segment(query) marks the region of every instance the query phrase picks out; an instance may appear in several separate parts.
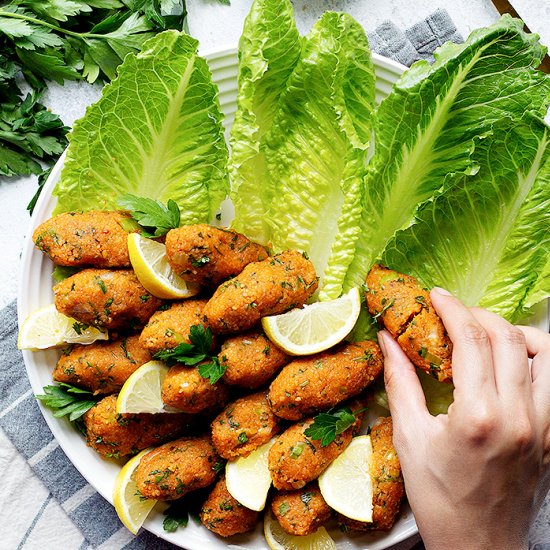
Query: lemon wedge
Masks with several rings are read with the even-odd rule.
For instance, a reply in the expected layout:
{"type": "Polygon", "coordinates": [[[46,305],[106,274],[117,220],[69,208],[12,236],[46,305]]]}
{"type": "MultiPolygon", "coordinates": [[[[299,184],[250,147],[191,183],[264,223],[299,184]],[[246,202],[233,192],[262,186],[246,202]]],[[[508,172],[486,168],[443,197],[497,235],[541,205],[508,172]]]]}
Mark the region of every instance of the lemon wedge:
{"type": "Polygon", "coordinates": [[[226,485],[229,493],[240,503],[251,510],[260,511],[264,509],[266,502],[268,492],[271,485],[271,479],[268,464],[268,458],[269,450],[275,441],[275,437],[267,443],[254,450],[251,454],[245,457],[240,457],[233,461],[226,462],[226,485]]]}
{"type": "Polygon", "coordinates": [[[271,512],[265,514],[264,521],[264,533],[268,546],[273,550],[336,550],[336,544],[324,527],[319,527],[314,533],[304,536],[298,536],[289,534],[283,530],[279,523],[271,512]]]}
{"type": "Polygon", "coordinates": [[[157,502],[156,500],[143,499],[139,494],[137,486],[133,478],[133,475],[143,456],[152,450],[150,448],[142,451],[126,463],[120,471],[115,480],[113,491],[113,500],[114,506],[119,518],[126,527],[134,534],[136,534],[144,522],[150,512],[157,502]]]}
{"type": "Polygon", "coordinates": [[[161,388],[169,369],[167,365],[161,361],[149,361],[138,368],[126,381],[121,389],[117,398],[116,407],[116,413],[157,413],[166,412],[161,395],[161,388]]]}
{"type": "Polygon", "coordinates": [[[128,238],[128,248],[131,263],[138,279],[145,289],[158,298],[169,299],[182,299],[196,295],[199,291],[199,286],[191,283],[187,283],[173,271],[166,258],[166,248],[164,244],[144,237],[137,233],[129,233],[128,238]]]}
{"type": "Polygon", "coordinates": [[[53,303],[33,312],[24,320],[19,331],[18,340],[18,349],[39,350],[69,344],[90,344],[98,340],[108,340],[108,333],[91,326],[81,324],[76,320],[59,313],[53,303]]]}
{"type": "Polygon", "coordinates": [[[352,330],[359,316],[361,305],[359,291],[355,286],[346,294],[334,300],[313,303],[305,306],[301,309],[296,309],[280,315],[266,317],[262,318],[262,327],[270,339],[279,347],[289,354],[294,355],[311,355],[328,349],[343,340],[352,330]]]}
{"type": "Polygon", "coordinates": [[[353,438],[350,444],[342,454],[338,456],[324,472],[320,475],[318,480],[321,494],[329,506],[346,517],[363,522],[372,522],[373,510],[373,493],[372,480],[370,474],[370,466],[373,450],[370,436],[365,435],[353,438]]]}

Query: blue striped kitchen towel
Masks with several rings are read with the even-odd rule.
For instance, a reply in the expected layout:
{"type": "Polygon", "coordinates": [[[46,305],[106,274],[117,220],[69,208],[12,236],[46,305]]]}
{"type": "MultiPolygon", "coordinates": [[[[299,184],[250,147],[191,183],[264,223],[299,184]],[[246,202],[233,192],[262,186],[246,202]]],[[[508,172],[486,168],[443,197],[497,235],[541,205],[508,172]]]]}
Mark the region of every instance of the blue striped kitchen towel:
{"type": "MultiPolygon", "coordinates": [[[[0,427],[44,484],[50,494],[46,499],[55,499],[83,536],[82,550],[92,548],[146,550],[144,549],[168,550],[176,547],[143,530],[137,537],[132,537],[119,521],[114,510],[85,480],[67,458],[55,441],[40,412],[26,375],[21,354],[16,348],[17,331],[16,306],[14,302],[0,312],[0,354],[2,361],[0,372],[0,427]]],[[[448,40],[459,42],[463,41],[445,10],[439,10],[404,32],[390,22],[383,23],[369,37],[373,50],[406,65],[421,59],[430,59],[435,48],[448,40]]],[[[37,521],[33,521],[17,548],[23,548],[37,521]]],[[[416,537],[395,547],[405,550],[418,542],[420,538],[416,537]]],[[[45,503],[38,513],[44,510],[45,503]]]]}

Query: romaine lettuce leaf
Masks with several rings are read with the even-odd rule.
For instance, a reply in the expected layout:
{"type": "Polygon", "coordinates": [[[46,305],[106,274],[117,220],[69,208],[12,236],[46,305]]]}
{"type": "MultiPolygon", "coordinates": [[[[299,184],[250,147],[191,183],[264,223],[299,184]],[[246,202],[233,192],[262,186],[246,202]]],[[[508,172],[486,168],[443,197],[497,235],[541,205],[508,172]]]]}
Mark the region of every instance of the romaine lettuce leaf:
{"type": "Polygon", "coordinates": [[[361,26],[348,14],[328,12],[321,17],[305,40],[302,55],[289,80],[270,131],[265,136],[264,148],[268,178],[266,221],[271,230],[271,242],[275,251],[294,248],[308,253],[321,279],[322,298],[335,298],[341,294],[342,281],[352,256],[359,233],[360,203],[365,162],[372,129],[371,120],[374,107],[374,73],[367,38],[361,26]]]}
{"type": "Polygon", "coordinates": [[[505,16],[495,25],[474,31],[463,45],[447,43],[436,52],[433,66],[422,60],[412,66],[397,83],[391,93],[381,104],[377,114],[375,151],[367,178],[361,222],[361,237],[358,241],[355,257],[346,277],[344,289],[361,284],[368,270],[396,231],[406,227],[412,222],[417,205],[452,187],[458,175],[474,175],[480,167],[470,158],[476,144],[490,134],[495,121],[508,117],[520,120],[530,112],[543,117],[550,98],[550,82],[547,75],[535,70],[545,52],[535,35],[525,34],[522,21],[505,16]]]}
{"type": "Polygon", "coordinates": [[[227,149],[224,139],[216,87],[212,82],[211,74],[205,60],[198,56],[196,40],[183,33],[167,30],[146,42],[141,53],[127,56],[119,69],[117,78],[104,88],[101,99],[88,109],[85,116],[75,124],[60,181],[54,189],[58,202],[55,212],[116,208],[117,198],[126,193],[163,201],[174,199],[181,209],[181,223],[210,222],[228,190],[226,171],[227,149]]]}
{"type": "Polygon", "coordinates": [[[495,312],[513,322],[519,318],[525,308],[549,296],[548,263],[550,251],[550,129],[541,120],[532,117],[529,121],[519,122],[505,119],[495,127],[492,137],[478,145],[474,157],[481,169],[474,177],[462,177],[451,193],[443,194],[420,208],[412,225],[405,230],[398,232],[388,245],[381,259],[385,264],[400,271],[413,274],[428,286],[441,286],[448,289],[469,306],[479,305],[495,312]]]}
{"type": "Polygon", "coordinates": [[[301,53],[301,40],[295,24],[293,8],[289,0],[255,0],[245,23],[239,46],[239,67],[237,109],[234,123],[231,129],[230,142],[232,152],[229,167],[231,178],[231,197],[235,210],[235,217],[231,224],[233,228],[244,233],[250,238],[263,244],[269,243],[269,230],[265,222],[266,207],[265,203],[266,179],[264,156],[260,146],[263,137],[270,128],[277,108],[279,97],[286,87],[286,83],[301,53]]]}

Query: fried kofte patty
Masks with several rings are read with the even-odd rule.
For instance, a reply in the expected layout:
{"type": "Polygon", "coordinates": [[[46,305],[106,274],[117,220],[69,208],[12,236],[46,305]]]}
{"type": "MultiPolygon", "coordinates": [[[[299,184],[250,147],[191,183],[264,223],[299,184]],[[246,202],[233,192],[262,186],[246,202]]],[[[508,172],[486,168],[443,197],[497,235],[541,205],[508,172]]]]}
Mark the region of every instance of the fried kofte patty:
{"type": "Polygon", "coordinates": [[[209,378],[204,378],[199,372],[197,367],[191,367],[180,365],[174,365],[168,372],[161,389],[162,400],[165,404],[187,413],[192,414],[207,412],[218,410],[227,403],[229,395],[229,389],[220,379],[213,385],[209,378]]]}
{"type": "Polygon", "coordinates": [[[353,428],[351,427],[335,437],[334,441],[323,447],[320,440],[314,440],[304,434],[305,430],[313,424],[314,420],[312,418],[299,422],[286,430],[278,437],[269,451],[268,464],[274,488],[285,490],[300,489],[310,482],[318,478],[321,473],[329,466],[331,462],[345,450],[351,441],[353,434],[353,428]]]}
{"type": "Polygon", "coordinates": [[[224,280],[239,274],[249,263],[264,260],[268,255],[264,247],[251,241],[247,237],[232,230],[215,227],[203,224],[185,226],[169,231],[166,237],[166,250],[167,258],[173,270],[186,281],[208,286],[215,286],[224,280]]]}
{"type": "Polygon", "coordinates": [[[298,420],[319,411],[328,409],[361,392],[380,375],[383,369],[383,361],[381,352],[377,344],[371,341],[349,343],[341,347],[311,356],[297,359],[285,366],[271,384],[269,392],[269,400],[275,414],[289,420],[298,420]]]}
{"type": "Polygon", "coordinates": [[[222,537],[226,537],[251,531],[255,528],[259,516],[258,512],[248,509],[231,496],[227,489],[225,478],[221,478],[216,484],[202,507],[200,514],[200,519],[202,524],[211,531],[222,537]]]}
{"type": "Polygon", "coordinates": [[[88,445],[101,455],[108,458],[113,457],[118,458],[132,455],[150,446],[159,444],[182,435],[188,428],[190,421],[190,416],[182,414],[121,414],[116,412],[117,395],[111,395],[104,398],[85,413],[83,417],[88,445]]]}
{"type": "Polygon", "coordinates": [[[142,496],[149,499],[166,500],[178,499],[189,492],[209,486],[216,481],[217,471],[220,464],[219,459],[208,437],[194,437],[192,438],[181,438],[162,445],[144,455],[135,471],[135,481],[142,496]]]}
{"type": "Polygon", "coordinates": [[[211,425],[212,431],[212,440],[218,454],[224,458],[229,460],[248,455],[257,448],[266,443],[280,430],[279,420],[273,413],[268,402],[265,391],[243,397],[229,404],[214,420],[211,425]]]}
{"type": "Polygon", "coordinates": [[[414,365],[444,383],[452,381],[451,359],[452,355],[452,344],[441,320],[435,311],[431,302],[428,290],[422,287],[414,277],[397,272],[380,265],[374,265],[366,278],[367,290],[365,295],[369,312],[383,323],[385,327],[396,340],[414,365]]]}
{"type": "Polygon", "coordinates": [[[54,286],[54,296],[55,305],[58,311],[84,324],[106,329],[115,330],[140,328],[144,326],[152,315],[162,304],[162,300],[151,295],[141,284],[132,270],[118,270],[86,269],[71,276],[54,286]]]}
{"type": "Polygon", "coordinates": [[[75,345],[64,348],[53,372],[53,379],[58,382],[62,382],[86,389],[96,394],[107,394],[117,392],[133,372],[151,359],[151,354],[139,344],[139,335],[134,335],[109,342],[100,341],[87,345],[75,345]]]}
{"type": "Polygon", "coordinates": [[[288,533],[292,535],[301,536],[309,535],[314,532],[321,526],[325,524],[332,516],[332,510],[328,505],[321,494],[317,482],[312,482],[301,489],[290,491],[277,491],[272,501],[271,506],[273,512],[281,527],[288,533]]]}
{"type": "Polygon", "coordinates": [[[122,220],[130,218],[129,213],[118,211],[95,211],[84,212],[69,212],[58,215],[46,221],[36,228],[33,234],[33,241],[40,250],[49,256],[53,263],[60,266],[82,267],[87,266],[100,268],[129,267],[130,263],[127,243],[128,233],[121,225],[122,220]]]}
{"type": "Polygon", "coordinates": [[[172,349],[183,343],[191,343],[189,337],[191,326],[202,324],[202,312],[207,301],[203,299],[191,299],[180,302],[175,302],[165,309],[156,312],[152,315],[147,324],[143,329],[140,338],[141,345],[153,354],[166,349],[172,349]]]}
{"type": "Polygon", "coordinates": [[[247,265],[240,274],[219,286],[203,310],[204,319],[215,333],[231,333],[240,332],[254,327],[263,316],[280,314],[293,308],[302,306],[317,288],[317,279],[313,264],[302,254],[293,249],[264,260],[247,265]]]}
{"type": "Polygon", "coordinates": [[[252,389],[259,388],[272,379],[273,375],[290,361],[290,357],[276,346],[259,330],[253,330],[244,334],[240,334],[229,338],[223,343],[218,357],[220,364],[226,368],[223,378],[226,383],[252,389]]]}

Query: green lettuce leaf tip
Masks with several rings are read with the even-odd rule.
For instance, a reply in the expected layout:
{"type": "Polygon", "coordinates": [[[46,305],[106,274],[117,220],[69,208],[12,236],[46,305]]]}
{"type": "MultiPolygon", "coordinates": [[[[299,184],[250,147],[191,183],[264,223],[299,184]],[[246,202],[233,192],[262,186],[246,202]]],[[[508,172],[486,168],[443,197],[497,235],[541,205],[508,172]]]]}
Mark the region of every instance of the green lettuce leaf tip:
{"type": "Polygon", "coordinates": [[[75,210],[114,209],[118,198],[126,193],[167,202],[171,198],[179,204],[182,224],[211,221],[228,191],[226,170],[227,148],[224,140],[217,91],[205,60],[197,55],[198,42],[186,34],[175,31],[166,31],[147,41],[139,55],[128,55],[119,69],[117,78],[104,88],[101,99],[88,109],[85,116],[75,124],[60,181],[52,193],[59,198],[55,213],[75,210]]]}

